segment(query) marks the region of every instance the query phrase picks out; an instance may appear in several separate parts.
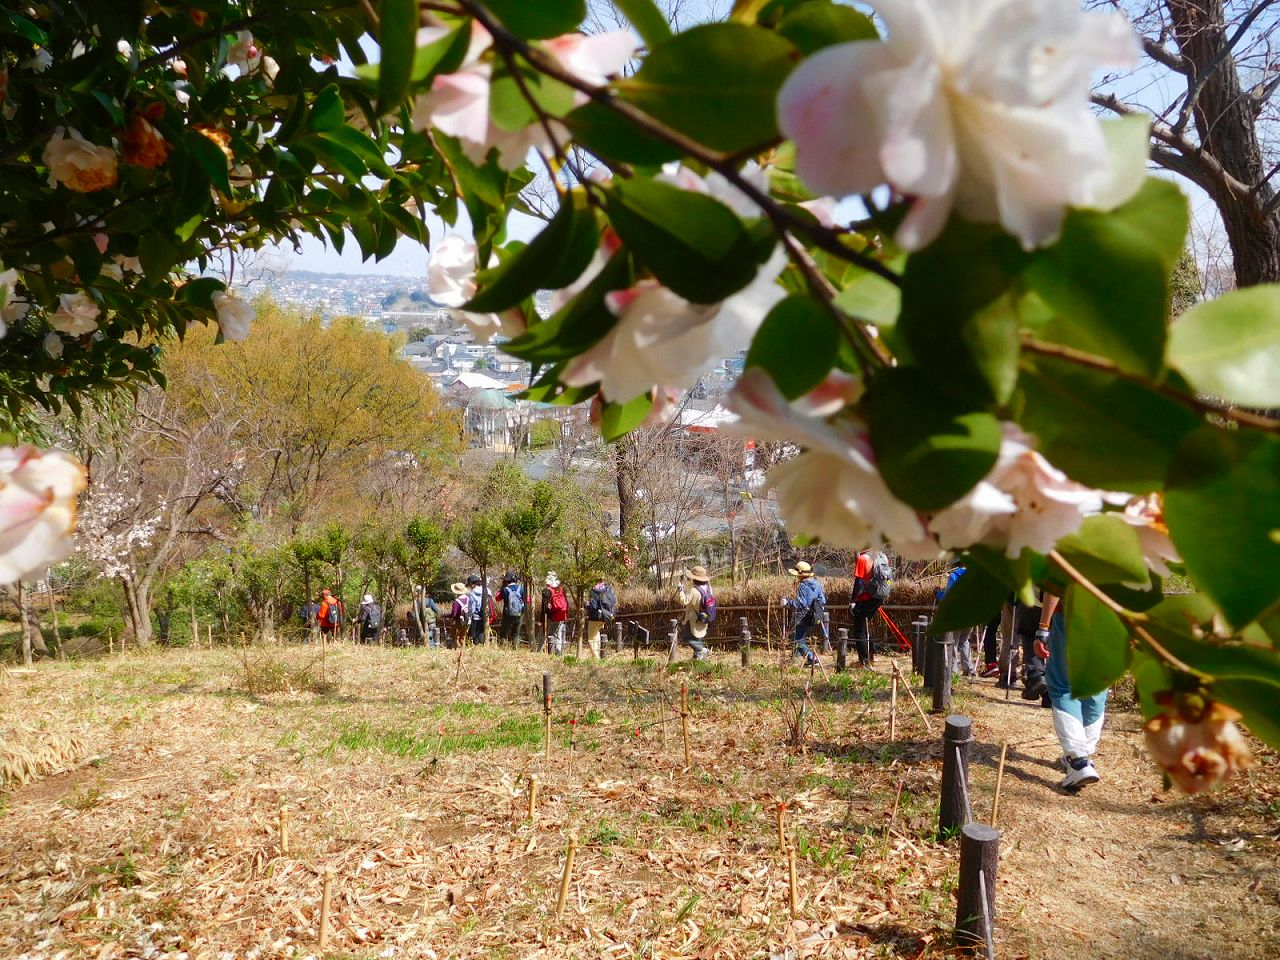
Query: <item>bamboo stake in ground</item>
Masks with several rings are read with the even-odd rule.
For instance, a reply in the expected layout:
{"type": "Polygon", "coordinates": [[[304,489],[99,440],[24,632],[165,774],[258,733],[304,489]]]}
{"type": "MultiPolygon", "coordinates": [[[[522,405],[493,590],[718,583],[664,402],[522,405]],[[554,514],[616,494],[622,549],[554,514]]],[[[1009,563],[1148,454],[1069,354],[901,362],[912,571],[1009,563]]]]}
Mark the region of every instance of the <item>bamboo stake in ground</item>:
{"type": "Polygon", "coordinates": [[[794,920],[798,919],[799,913],[797,882],[796,855],[796,847],[794,843],[787,846],[789,899],[790,918],[794,920]]]}
{"type": "Polygon", "coordinates": [[[1001,749],[991,815],[990,820],[990,826],[996,827],[1003,778],[1008,748],[1008,741],[1004,740],[1001,745],[1001,749]]]}
{"type": "Polygon", "coordinates": [[[528,803],[527,818],[530,822],[534,821],[536,814],[538,786],[538,778],[534,775],[530,775],[528,787],[528,803]]]}
{"type": "Polygon", "coordinates": [[[785,820],[787,807],[786,803],[780,801],[777,807],[776,816],[777,832],[779,847],[780,850],[785,852],[787,845],[785,827],[785,820]]]}
{"type": "Polygon", "coordinates": [[[213,650],[213,632],[212,623],[207,625],[207,643],[208,649],[213,650]]]}
{"type": "Polygon", "coordinates": [[[689,725],[689,713],[687,697],[687,685],[682,685],[681,692],[681,716],[684,747],[685,768],[690,769],[692,765],[691,760],[689,725]]]}
{"type": "Polygon", "coordinates": [[[288,819],[289,813],[287,805],[281,805],[278,814],[279,845],[281,855],[288,855],[290,851],[289,836],[289,828],[288,819]]]}
{"type": "MultiPolygon", "coordinates": [[[[109,655],[114,653],[114,636],[112,628],[108,628],[108,649],[109,655]]],[[[27,665],[29,665],[29,659],[27,665]]]]}
{"type": "Polygon", "coordinates": [[[906,682],[895,661],[892,666],[893,675],[897,676],[903,687],[907,692],[912,702],[924,723],[928,733],[932,734],[932,726],[928,715],[924,712],[909,683],[906,682]]]}
{"type": "Polygon", "coordinates": [[[561,918],[565,907],[572,878],[572,871],[577,844],[576,837],[570,836],[566,852],[566,858],[560,886],[555,917],[558,921],[561,918]]]}
{"type": "Polygon", "coordinates": [[[321,951],[326,948],[328,939],[331,901],[331,889],[334,873],[333,868],[326,866],[323,873],[321,906],[318,936],[318,944],[321,951]]]}
{"type": "Polygon", "coordinates": [[[890,715],[890,722],[889,737],[891,742],[896,741],[897,725],[896,715],[897,709],[898,683],[897,666],[894,662],[894,670],[891,680],[890,715]]]}
{"type": "Polygon", "coordinates": [[[549,761],[551,753],[552,713],[552,674],[544,671],[543,678],[543,696],[544,718],[544,744],[545,758],[549,761]]]}

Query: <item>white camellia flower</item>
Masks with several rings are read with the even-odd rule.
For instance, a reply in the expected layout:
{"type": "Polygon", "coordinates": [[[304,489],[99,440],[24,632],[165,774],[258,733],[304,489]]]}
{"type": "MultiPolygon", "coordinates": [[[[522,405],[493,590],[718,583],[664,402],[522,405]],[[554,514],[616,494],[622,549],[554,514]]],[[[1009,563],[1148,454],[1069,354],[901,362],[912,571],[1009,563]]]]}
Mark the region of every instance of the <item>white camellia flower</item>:
{"type": "MultiPolygon", "coordinates": [[[[432,248],[427,268],[427,287],[429,295],[437,302],[452,308],[459,308],[475,295],[478,251],[474,242],[458,234],[449,234],[432,248]]],[[[459,315],[481,342],[488,342],[493,336],[499,334],[511,340],[527,330],[523,313],[516,307],[498,314],[459,311],[459,315]]]]}
{"type": "Polygon", "coordinates": [[[50,325],[56,330],[69,336],[79,336],[90,333],[98,329],[98,321],[101,311],[98,303],[84,292],[59,294],[59,308],[48,316],[50,325]]]}
{"type": "Polygon", "coordinates": [[[139,274],[143,272],[139,257],[129,257],[117,254],[113,259],[116,264],[124,271],[139,274]]]}
{"type": "Polygon", "coordinates": [[[126,59],[132,58],[133,53],[133,49],[131,45],[128,41],[122,39],[117,42],[117,50],[120,55],[126,59]]]}
{"type": "Polygon", "coordinates": [[[864,426],[852,418],[824,419],[858,398],[862,389],[860,379],[836,370],[808,395],[788,402],[764,369],[747,368],[725,404],[740,419],[723,430],[755,439],[789,442],[803,446],[804,452],[769,469],[767,485],[775,491],[781,516],[792,533],[819,538],[835,546],[861,548],[888,540],[900,555],[930,560],[941,553],[918,513],[891,493],[878,470],[864,426]]]}
{"type": "Polygon", "coordinates": [[[0,339],[7,335],[8,323],[8,308],[11,302],[15,297],[15,289],[18,278],[18,272],[14,269],[0,270],[0,339]]]}
{"type": "Polygon", "coordinates": [[[114,185],[118,179],[118,170],[116,153],[112,147],[96,145],[85,139],[79,132],[72,128],[57,127],[44,149],[42,159],[50,174],[50,185],[62,184],[74,191],[88,193],[114,185]]]}
{"type": "Polygon", "coordinates": [[[76,498],[85,488],[85,471],[79,462],[64,453],[27,448],[0,447],[0,583],[12,583],[43,571],[70,553],[75,522],[76,498]]]}
{"type": "Polygon", "coordinates": [[[36,73],[43,73],[51,66],[53,61],[51,53],[46,49],[42,47],[38,47],[31,57],[21,61],[20,66],[31,70],[36,73]]]}
{"type": "MultiPolygon", "coordinates": [[[[586,386],[599,381],[602,395],[610,401],[623,402],[658,387],[686,390],[724,358],[746,348],[771,308],[786,295],[776,281],[786,264],[785,252],[780,246],[758,270],[749,284],[717,304],[698,304],[687,301],[652,278],[644,279],[629,289],[613,291],[605,297],[606,306],[619,320],[600,342],[566,364],[560,380],[568,386],[586,386]]],[[[755,203],[716,172],[704,177],[679,165],[670,163],[656,179],[689,191],[710,195],[744,218],[761,214],[755,203]]],[[[552,296],[553,310],[569,300],[592,280],[617,247],[616,237],[606,233],[600,253],[578,282],[552,296]]],[[[752,163],[742,170],[744,177],[763,188],[768,174],[752,163]]]]}
{"type": "Polygon", "coordinates": [[[53,359],[61,359],[64,351],[64,343],[61,335],[54,331],[50,331],[45,336],[42,342],[42,346],[48,356],[53,359]]]}
{"type": "MultiPolygon", "coordinates": [[[[492,71],[491,64],[480,59],[491,43],[491,37],[480,24],[473,22],[470,46],[458,71],[434,77],[431,90],[414,101],[412,122],[416,129],[433,128],[459,139],[468,158],[482,164],[492,148],[497,150],[499,164],[512,171],[522,165],[530,148],[547,149],[551,146],[544,125],[538,120],[519,130],[506,130],[491,121],[489,105],[492,71]]],[[[547,40],[543,45],[547,53],[559,60],[564,68],[587,82],[599,85],[610,75],[618,72],[634,54],[636,43],[629,31],[616,31],[594,36],[571,34],[547,40]]],[[[431,25],[418,31],[419,47],[443,39],[451,28],[431,25]]],[[[586,101],[585,95],[575,92],[573,103],[576,107],[586,101]]],[[[552,122],[553,129],[560,129],[560,124],[552,122]]]]}
{"type": "Polygon", "coordinates": [[[227,64],[238,67],[241,77],[248,75],[258,68],[262,57],[262,53],[250,31],[242,30],[236,33],[236,40],[227,48],[227,64]]]}
{"type": "Polygon", "coordinates": [[[832,45],[807,58],[788,77],[777,100],[780,129],[797,144],[796,172],[814,190],[839,196],[868,192],[885,183],[909,199],[910,209],[897,234],[897,241],[908,250],[921,249],[939,234],[953,209],[972,221],[1000,223],[1029,250],[1055,240],[1067,206],[1114,206],[1128,198],[1111,184],[1119,178],[1130,194],[1141,184],[1141,176],[1113,169],[1102,124],[1089,108],[1091,78],[1100,64],[1131,65],[1138,51],[1135,35],[1121,13],[1084,11],[1072,0],[868,0],[888,28],[888,38],[832,45]]]}
{"type": "Polygon", "coordinates": [[[242,341],[248,337],[251,325],[256,315],[253,306],[239,297],[234,290],[213,292],[211,299],[216,313],[220,332],[225,341],[242,341]]]}
{"type": "Polygon", "coordinates": [[[1003,548],[1008,556],[1016,557],[1026,548],[1046,554],[1059,539],[1078,530],[1085,516],[1100,512],[1105,498],[1102,492],[1071,480],[1031,447],[1031,438],[1012,423],[1003,423],[1004,436],[997,461],[989,474],[966,495],[934,515],[929,525],[943,547],[958,549],[979,543],[1003,548]]]}
{"type": "Polygon", "coordinates": [[[1142,496],[1130,497],[1126,494],[1118,495],[1125,506],[1120,518],[1135,528],[1144,558],[1149,568],[1158,575],[1166,577],[1171,574],[1168,563],[1181,563],[1181,558],[1169,535],[1168,528],[1164,518],[1162,493],[1155,492],[1142,496]]]}

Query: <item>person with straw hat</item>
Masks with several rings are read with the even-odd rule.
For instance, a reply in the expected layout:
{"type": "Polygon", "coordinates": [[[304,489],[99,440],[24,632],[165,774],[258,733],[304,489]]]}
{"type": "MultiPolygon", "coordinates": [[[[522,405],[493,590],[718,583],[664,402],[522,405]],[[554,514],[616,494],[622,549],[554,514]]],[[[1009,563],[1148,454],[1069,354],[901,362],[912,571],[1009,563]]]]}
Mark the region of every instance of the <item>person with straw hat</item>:
{"type": "Polygon", "coordinates": [[[805,561],[799,561],[794,568],[789,568],[788,573],[796,579],[796,592],[794,598],[783,598],[783,605],[788,606],[794,611],[793,646],[793,655],[804,656],[804,666],[810,667],[821,666],[818,658],[805,642],[815,626],[821,623],[826,601],[825,591],[820,581],[814,575],[811,565],[805,561]]]}
{"type": "Polygon", "coordinates": [[[447,645],[450,650],[456,648],[467,631],[471,617],[471,589],[466,583],[456,582],[450,585],[450,590],[454,598],[448,616],[454,626],[454,638],[447,645]]]}
{"type": "Polygon", "coordinates": [[[699,661],[708,659],[710,654],[703,641],[707,634],[710,625],[715,619],[716,603],[705,567],[700,565],[683,571],[676,596],[677,602],[684,608],[684,622],[682,626],[680,640],[693,651],[693,659],[699,661]]]}

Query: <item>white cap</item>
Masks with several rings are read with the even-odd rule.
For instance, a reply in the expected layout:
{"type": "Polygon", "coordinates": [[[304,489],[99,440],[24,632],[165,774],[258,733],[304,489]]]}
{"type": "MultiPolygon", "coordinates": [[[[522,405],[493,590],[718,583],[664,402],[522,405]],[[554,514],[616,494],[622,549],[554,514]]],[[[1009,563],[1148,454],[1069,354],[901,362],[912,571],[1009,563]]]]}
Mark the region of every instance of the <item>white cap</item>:
{"type": "Polygon", "coordinates": [[[362,599],[362,604],[370,604],[374,602],[372,595],[366,594],[362,599]]]}

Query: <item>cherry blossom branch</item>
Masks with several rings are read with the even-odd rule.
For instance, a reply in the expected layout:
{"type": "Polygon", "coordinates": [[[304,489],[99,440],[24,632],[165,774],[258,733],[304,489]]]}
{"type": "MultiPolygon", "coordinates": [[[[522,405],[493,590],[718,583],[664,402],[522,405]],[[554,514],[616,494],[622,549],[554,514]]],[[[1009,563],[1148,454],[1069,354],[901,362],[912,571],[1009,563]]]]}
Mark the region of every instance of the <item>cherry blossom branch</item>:
{"type": "Polygon", "coordinates": [[[1234,423],[1264,432],[1280,434],[1280,421],[1229,406],[1215,403],[1183,392],[1163,383],[1153,383],[1144,377],[1125,370],[1110,360],[1068,346],[1041,341],[1029,335],[1023,335],[1021,343],[1024,351],[1031,353],[1063,360],[1133,383],[1152,389],[1199,414],[1219,416],[1234,423]]]}
{"type": "Polygon", "coordinates": [[[1134,614],[1109,596],[1071,564],[1056,549],[1048,552],[1048,559],[1059,567],[1066,575],[1114,614],[1135,638],[1139,640],[1168,665],[1182,672],[1201,677],[1206,676],[1203,672],[1195,669],[1172,653],[1143,626],[1147,618],[1139,614],[1134,614]]]}
{"type": "Polygon", "coordinates": [[[762,209],[773,223],[803,236],[821,250],[877,275],[898,287],[902,285],[901,276],[878,260],[846,247],[835,233],[785,208],[741,174],[730,157],[706,147],[697,141],[669,127],[628,102],[619,99],[607,88],[587,83],[544,53],[513,34],[482,5],[474,0],[457,0],[457,6],[423,2],[422,8],[448,13],[470,15],[488,31],[499,49],[505,47],[517,53],[538,71],[584,94],[592,101],[621,116],[640,130],[688,155],[716,171],[762,209]]]}

